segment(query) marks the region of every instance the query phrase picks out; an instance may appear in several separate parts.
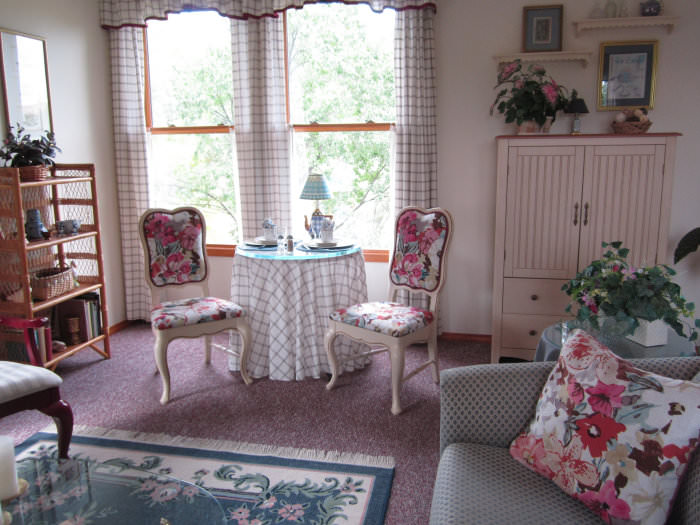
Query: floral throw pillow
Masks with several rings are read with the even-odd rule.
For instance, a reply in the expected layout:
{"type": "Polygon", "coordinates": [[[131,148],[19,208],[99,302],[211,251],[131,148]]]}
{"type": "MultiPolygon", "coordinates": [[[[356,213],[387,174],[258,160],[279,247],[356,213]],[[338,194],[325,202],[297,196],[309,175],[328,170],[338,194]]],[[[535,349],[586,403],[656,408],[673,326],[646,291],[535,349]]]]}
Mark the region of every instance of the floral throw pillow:
{"type": "Polygon", "coordinates": [[[614,525],[631,524],[649,525],[665,523],[677,488],[700,436],[700,384],[664,377],[638,369],[616,355],[584,331],[576,330],[567,341],[544,387],[528,431],[518,436],[511,444],[510,453],[518,461],[553,481],[568,494],[584,503],[606,522],[614,525]]]}

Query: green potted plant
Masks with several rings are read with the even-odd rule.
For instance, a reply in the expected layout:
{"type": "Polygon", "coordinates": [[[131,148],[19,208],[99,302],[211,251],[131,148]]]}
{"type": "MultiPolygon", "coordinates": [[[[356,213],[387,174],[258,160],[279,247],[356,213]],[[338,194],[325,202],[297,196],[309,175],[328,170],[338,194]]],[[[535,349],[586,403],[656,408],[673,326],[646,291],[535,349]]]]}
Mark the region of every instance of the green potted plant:
{"type": "MultiPolygon", "coordinates": [[[[685,300],[681,293],[680,286],[672,281],[675,271],[666,265],[637,268],[631,266],[625,261],[630,249],[622,248],[622,242],[602,243],[603,248],[609,248],[600,260],[595,260],[561,288],[572,298],[565,310],[571,313],[576,306],[576,325],[613,335],[630,336],[645,322],[661,321],[672,328],[679,335],[693,341],[697,340],[700,320],[694,319],[694,304],[685,300]]],[[[666,327],[662,325],[663,333],[667,335],[666,327]]],[[[659,342],[645,346],[653,346],[659,342]]]]}
{"type": "MultiPolygon", "coordinates": [[[[539,65],[531,65],[525,70],[519,58],[514,61],[506,64],[499,69],[496,88],[502,88],[497,94],[496,98],[490,109],[491,116],[495,110],[504,115],[506,123],[515,122],[519,127],[520,133],[533,131],[532,125],[524,130],[525,123],[535,123],[536,132],[549,121],[550,125],[556,119],[556,112],[565,108],[568,103],[566,88],[557,84],[552,77],[547,75],[545,69],[539,65]]],[[[576,97],[576,92],[572,90],[572,96],[576,97]]]]}
{"type": "Polygon", "coordinates": [[[33,139],[19,123],[16,134],[12,132],[12,125],[0,150],[0,156],[5,162],[5,166],[20,168],[20,180],[40,180],[48,176],[48,167],[55,165],[53,159],[61,149],[56,145],[54,133],[48,130],[38,138],[33,139]]]}

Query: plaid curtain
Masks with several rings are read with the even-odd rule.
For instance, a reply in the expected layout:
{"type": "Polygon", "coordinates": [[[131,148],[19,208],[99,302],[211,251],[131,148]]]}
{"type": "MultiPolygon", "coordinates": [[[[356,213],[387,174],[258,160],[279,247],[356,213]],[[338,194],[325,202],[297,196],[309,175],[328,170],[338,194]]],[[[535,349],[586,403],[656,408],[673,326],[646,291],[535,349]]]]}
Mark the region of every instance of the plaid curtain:
{"type": "MultiPolygon", "coordinates": [[[[433,23],[434,9],[415,9],[397,11],[395,29],[395,82],[396,96],[395,157],[394,171],[395,181],[395,205],[396,215],[405,206],[433,207],[437,205],[437,148],[435,71],[433,23]]],[[[400,302],[426,308],[428,303],[424,296],[401,290],[397,298],[400,302]]]]}
{"type": "Polygon", "coordinates": [[[252,238],[261,231],[261,224],[264,218],[270,217],[278,224],[291,224],[290,161],[290,130],[287,123],[286,114],[284,39],[283,19],[271,17],[244,21],[232,19],[231,24],[235,118],[235,130],[242,225],[241,231],[243,238],[252,238]]]}
{"type": "Polygon", "coordinates": [[[124,282],[127,320],[148,319],[151,306],[150,292],[144,278],[144,259],[138,229],[138,222],[141,215],[148,207],[147,138],[144,116],[144,45],[142,28],[126,27],[109,32],[111,56],[113,108],[115,147],[115,163],[117,180],[124,282]]]}

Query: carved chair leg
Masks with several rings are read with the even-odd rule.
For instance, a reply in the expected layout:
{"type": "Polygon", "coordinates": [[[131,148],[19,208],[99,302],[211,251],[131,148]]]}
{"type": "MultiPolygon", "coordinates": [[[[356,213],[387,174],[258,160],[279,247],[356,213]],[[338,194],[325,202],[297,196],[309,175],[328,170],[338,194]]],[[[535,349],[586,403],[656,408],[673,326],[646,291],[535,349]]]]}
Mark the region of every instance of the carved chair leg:
{"type": "Polygon", "coordinates": [[[158,337],[156,340],[154,348],[154,354],[156,365],[161,376],[163,388],[162,395],[160,401],[161,404],[165,404],[169,401],[170,393],[170,376],[167,361],[167,352],[168,342],[158,337]]]}
{"type": "Polygon", "coordinates": [[[335,352],[333,343],[336,337],[336,332],[334,327],[330,327],[325,333],[324,340],[329,363],[331,370],[331,378],[326,387],[330,391],[335,385],[335,383],[340,373],[338,360],[335,352]]]}
{"type": "Polygon", "coordinates": [[[393,347],[390,348],[391,372],[392,404],[391,410],[392,414],[397,415],[401,413],[400,396],[400,392],[403,380],[405,361],[405,349],[393,347]]]}
{"type": "Polygon", "coordinates": [[[40,409],[41,412],[53,418],[57,427],[58,445],[58,457],[64,459],[68,458],[68,452],[73,430],[73,415],[71,407],[66,401],[60,399],[49,406],[40,409]]]}
{"type": "Polygon", "coordinates": [[[207,335],[205,337],[204,335],[205,355],[205,364],[209,365],[211,362],[211,336],[207,335]]]}
{"type": "Polygon", "coordinates": [[[431,337],[428,342],[428,356],[430,361],[432,361],[432,374],[433,380],[437,385],[440,382],[439,369],[438,344],[437,346],[437,335],[435,332],[431,337]]]}
{"type": "Polygon", "coordinates": [[[241,344],[240,361],[240,373],[246,385],[252,384],[253,380],[249,375],[247,367],[249,354],[251,349],[251,339],[252,341],[250,326],[246,323],[241,323],[238,327],[238,332],[242,340],[241,344]]]}

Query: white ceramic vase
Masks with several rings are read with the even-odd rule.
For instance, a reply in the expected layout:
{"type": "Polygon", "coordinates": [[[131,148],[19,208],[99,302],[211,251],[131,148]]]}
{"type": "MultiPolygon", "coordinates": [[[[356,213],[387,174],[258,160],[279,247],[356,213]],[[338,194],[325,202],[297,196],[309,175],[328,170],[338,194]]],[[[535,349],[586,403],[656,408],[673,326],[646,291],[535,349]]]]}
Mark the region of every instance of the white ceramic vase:
{"type": "Polygon", "coordinates": [[[668,341],[668,325],[662,320],[656,320],[652,322],[639,319],[639,326],[633,334],[627,336],[627,338],[643,346],[647,347],[665,345],[668,341]]]}

